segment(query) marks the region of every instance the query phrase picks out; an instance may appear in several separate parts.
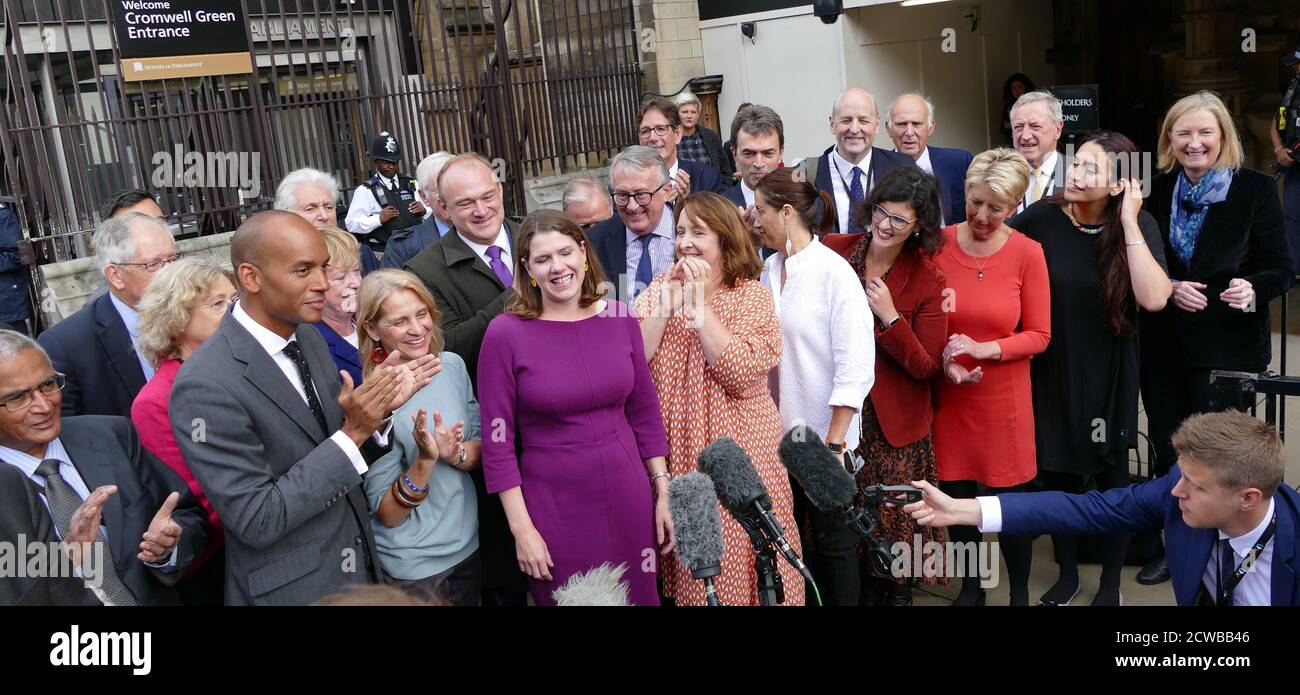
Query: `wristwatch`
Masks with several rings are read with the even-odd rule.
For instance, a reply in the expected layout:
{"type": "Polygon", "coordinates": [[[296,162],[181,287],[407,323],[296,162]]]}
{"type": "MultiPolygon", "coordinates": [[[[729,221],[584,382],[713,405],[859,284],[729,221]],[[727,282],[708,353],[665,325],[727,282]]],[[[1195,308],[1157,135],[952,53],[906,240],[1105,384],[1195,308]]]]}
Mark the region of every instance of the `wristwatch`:
{"type": "Polygon", "coordinates": [[[836,454],[842,454],[845,449],[845,442],[827,442],[826,445],[829,450],[836,454]]]}
{"type": "Polygon", "coordinates": [[[901,320],[901,314],[896,314],[895,317],[888,322],[883,324],[884,330],[888,330],[901,320]]]}

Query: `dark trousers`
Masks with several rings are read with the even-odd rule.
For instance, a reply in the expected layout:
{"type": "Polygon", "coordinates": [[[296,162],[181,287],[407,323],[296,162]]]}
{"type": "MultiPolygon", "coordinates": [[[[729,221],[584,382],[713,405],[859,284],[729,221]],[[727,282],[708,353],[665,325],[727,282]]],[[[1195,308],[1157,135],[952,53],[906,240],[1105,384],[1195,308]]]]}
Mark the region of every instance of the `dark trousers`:
{"type": "Polygon", "coordinates": [[[1157,454],[1153,472],[1158,476],[1166,474],[1177,461],[1177,455],[1171,443],[1172,435],[1186,418],[1197,413],[1231,409],[1246,411],[1252,403],[1252,396],[1235,390],[1225,391],[1220,397],[1219,408],[1212,407],[1212,391],[1209,379],[1210,370],[1188,366],[1180,355],[1167,353],[1158,355],[1144,353],[1141,374],[1141,392],[1148,423],[1148,434],[1157,454]]]}
{"type": "MultiPolygon", "coordinates": [[[[1091,476],[1044,471],[1040,471],[1035,483],[1035,489],[1057,491],[1073,494],[1080,494],[1095,489],[1101,491],[1124,487],[1132,484],[1127,462],[1109,466],[1101,472],[1091,476]]],[[[1122,570],[1128,549],[1130,534],[1124,533],[1104,537],[1101,550],[1103,570],[1101,578],[1102,589],[1118,592],[1122,570]]],[[[1068,583],[1072,580],[1077,586],[1078,547],[1078,535],[1051,534],[1055,558],[1060,568],[1060,579],[1068,583]]]]}
{"type": "Polygon", "coordinates": [[[392,583],[416,597],[427,601],[446,602],[453,606],[475,606],[479,605],[482,580],[481,563],[478,550],[450,569],[427,578],[416,580],[405,580],[393,578],[392,583]]]}
{"type": "MultiPolygon", "coordinates": [[[[1032,536],[998,533],[998,543],[1007,567],[1009,585],[1012,604],[1028,601],[1028,582],[1032,561],[1032,536]]],[[[979,550],[977,557],[972,559],[974,563],[959,569],[958,575],[963,577],[962,593],[969,593],[980,589],[979,571],[984,550],[981,543],[983,534],[975,526],[951,526],[948,531],[952,543],[976,543],[979,550]]],[[[1028,491],[1031,485],[1027,484],[1004,488],[988,488],[974,481],[941,481],[940,488],[946,494],[956,499],[972,499],[978,496],[1028,491]]]]}
{"type": "MultiPolygon", "coordinates": [[[[800,525],[800,533],[804,550],[804,559],[816,581],[823,605],[832,606],[858,606],[861,589],[859,561],[852,533],[839,513],[820,511],[813,505],[797,482],[791,477],[795,518],[800,525]]],[[[816,605],[815,593],[809,586],[806,595],[806,605],[816,605]]]]}

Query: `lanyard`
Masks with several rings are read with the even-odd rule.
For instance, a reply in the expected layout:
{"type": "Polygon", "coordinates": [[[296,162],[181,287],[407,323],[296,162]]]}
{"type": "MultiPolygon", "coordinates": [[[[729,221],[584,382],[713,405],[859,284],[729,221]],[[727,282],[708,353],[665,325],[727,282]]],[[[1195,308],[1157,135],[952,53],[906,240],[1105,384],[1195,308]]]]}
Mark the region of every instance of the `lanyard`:
{"type": "MultiPolygon", "coordinates": [[[[834,169],[837,176],[841,181],[846,196],[849,200],[850,206],[854,202],[851,197],[851,189],[849,184],[845,179],[839,168],[834,156],[830,156],[830,161],[831,165],[834,169]]],[[[866,172],[863,172],[865,176],[864,198],[872,190],[872,174],[869,167],[866,172]]],[[[860,167],[855,166],[854,168],[860,169],[860,167]]]]}
{"type": "Polygon", "coordinates": [[[1222,570],[1222,557],[1219,562],[1219,569],[1216,573],[1219,585],[1219,600],[1216,605],[1223,606],[1230,605],[1231,596],[1244,577],[1246,573],[1252,569],[1263,549],[1271,539],[1276,531],[1277,521],[1277,515],[1274,511],[1270,524],[1251,549],[1247,552],[1245,561],[1238,565],[1227,581],[1227,586],[1223,586],[1222,570]]]}

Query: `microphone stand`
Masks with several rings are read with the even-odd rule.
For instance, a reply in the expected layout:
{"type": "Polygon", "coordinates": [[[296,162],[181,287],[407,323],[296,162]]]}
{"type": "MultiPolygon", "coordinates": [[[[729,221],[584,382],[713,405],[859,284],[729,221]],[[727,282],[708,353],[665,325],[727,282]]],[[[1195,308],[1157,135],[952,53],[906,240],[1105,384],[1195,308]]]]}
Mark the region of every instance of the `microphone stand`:
{"type": "Polygon", "coordinates": [[[706,594],[706,605],[711,606],[724,606],[717,594],[713,578],[721,574],[720,566],[715,566],[692,570],[692,575],[694,579],[701,579],[704,581],[706,594]]]}
{"type": "Polygon", "coordinates": [[[770,540],[761,529],[757,520],[747,517],[736,517],[749,535],[755,552],[755,571],[759,604],[766,606],[783,604],[785,599],[783,580],[776,566],[776,552],[770,540]]]}

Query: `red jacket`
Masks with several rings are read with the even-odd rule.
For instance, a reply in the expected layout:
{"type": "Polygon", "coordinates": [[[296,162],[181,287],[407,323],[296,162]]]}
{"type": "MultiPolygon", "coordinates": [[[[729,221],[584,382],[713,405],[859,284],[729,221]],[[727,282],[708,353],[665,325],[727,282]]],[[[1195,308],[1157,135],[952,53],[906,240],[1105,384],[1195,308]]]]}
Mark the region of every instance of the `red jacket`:
{"type": "MultiPolygon", "coordinates": [[[[934,413],[931,378],[942,367],[942,351],[947,339],[947,314],[942,310],[943,294],[946,284],[944,274],[917,249],[904,248],[884,280],[901,319],[891,329],[883,330],[878,320],[874,321],[876,342],[875,383],[869,395],[888,443],[896,449],[916,442],[931,433],[934,413]]],[[[821,242],[849,261],[861,279],[865,266],[868,239],[865,234],[828,234],[821,242]]]]}

